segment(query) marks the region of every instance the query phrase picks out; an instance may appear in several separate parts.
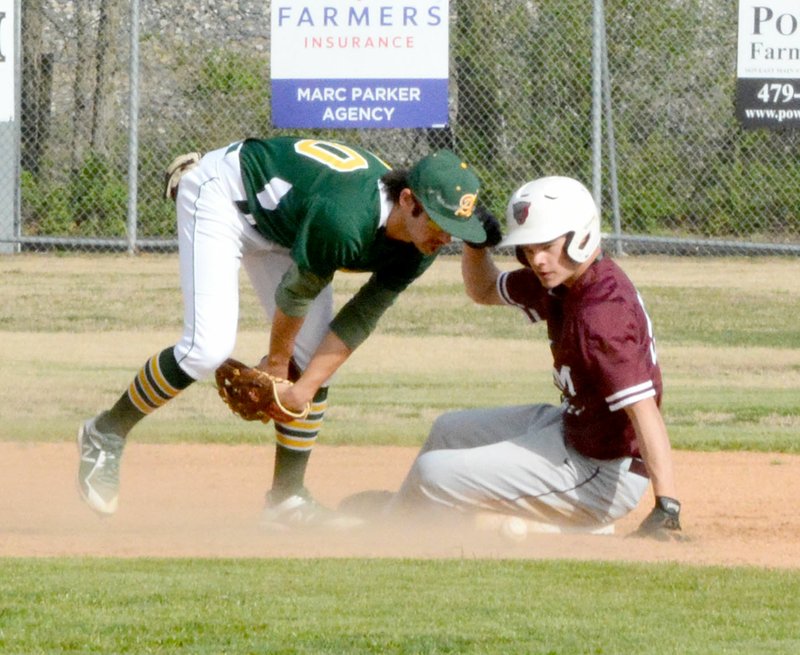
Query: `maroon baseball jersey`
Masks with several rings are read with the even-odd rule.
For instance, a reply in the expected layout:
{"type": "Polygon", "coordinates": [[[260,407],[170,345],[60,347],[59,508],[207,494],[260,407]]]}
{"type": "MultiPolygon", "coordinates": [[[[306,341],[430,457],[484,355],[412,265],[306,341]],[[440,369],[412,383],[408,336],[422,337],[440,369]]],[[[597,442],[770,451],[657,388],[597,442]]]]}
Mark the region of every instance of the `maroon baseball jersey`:
{"type": "Polygon", "coordinates": [[[651,396],[660,406],[662,391],[662,378],[656,355],[651,323],[636,289],[625,273],[611,259],[603,258],[594,262],[571,288],[561,286],[549,291],[542,286],[532,269],[524,268],[500,275],[497,288],[504,301],[522,309],[531,321],[546,320],[554,364],[554,382],[561,391],[566,410],[564,414],[565,439],[579,452],[586,456],[605,459],[639,455],[634,428],[623,408],[651,396]]]}

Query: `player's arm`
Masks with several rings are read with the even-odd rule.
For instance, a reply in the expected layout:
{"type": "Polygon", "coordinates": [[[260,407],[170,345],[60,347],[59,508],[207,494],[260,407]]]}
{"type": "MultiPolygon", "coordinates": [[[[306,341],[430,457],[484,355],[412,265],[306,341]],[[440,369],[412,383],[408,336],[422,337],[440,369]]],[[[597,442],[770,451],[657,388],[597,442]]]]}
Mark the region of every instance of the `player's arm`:
{"type": "Polygon", "coordinates": [[[654,398],[650,396],[624,408],[634,427],[641,454],[651,479],[656,502],[654,507],[638,528],[635,534],[639,536],[653,537],[661,539],[679,538],[681,528],[680,521],[680,503],[677,499],[677,490],[674,478],[670,443],[663,418],[654,398]]]}
{"type": "Polygon", "coordinates": [[[317,391],[351,355],[352,351],[335,333],[329,331],[323,339],[304,372],[294,385],[279,394],[281,401],[286,407],[299,408],[312,401],[317,391]]]}
{"type": "Polygon", "coordinates": [[[462,277],[467,295],[476,303],[486,305],[495,305],[504,304],[497,290],[497,280],[501,272],[495,264],[488,250],[475,248],[466,245],[463,249],[461,263],[462,277]]]}
{"type": "Polygon", "coordinates": [[[382,316],[395,301],[404,288],[387,288],[381,281],[378,274],[374,273],[352,298],[341,308],[331,322],[331,330],[350,351],[354,351],[373,332],[382,316]]]}
{"type": "Polygon", "coordinates": [[[280,308],[276,308],[271,326],[269,352],[262,359],[257,367],[277,377],[288,379],[289,363],[292,356],[296,337],[303,324],[305,316],[291,316],[284,313],[280,308]]]}
{"type": "MultiPolygon", "coordinates": [[[[331,322],[330,329],[313,355],[308,365],[294,385],[280,394],[281,401],[286,407],[295,408],[302,407],[313,398],[318,389],[332,376],[374,329],[379,319],[398,296],[400,291],[384,288],[375,275],[344,305],[331,322]]],[[[290,334],[293,328],[299,329],[302,323],[278,310],[273,325],[273,335],[277,341],[271,342],[270,357],[279,352],[281,362],[287,351],[290,357],[292,350],[285,350],[289,343],[293,344],[293,337],[297,333],[290,334]],[[285,326],[286,333],[280,333],[285,326]]],[[[268,372],[277,375],[272,369],[268,368],[268,372]]]]}
{"type": "Polygon", "coordinates": [[[278,285],[275,296],[276,310],[272,321],[269,352],[262,360],[258,367],[277,377],[288,378],[289,361],[293,353],[296,337],[302,326],[311,303],[330,282],[331,277],[324,277],[302,270],[293,263],[278,285]]]}
{"type": "MultiPolygon", "coordinates": [[[[330,330],[324,338],[308,365],[294,385],[280,391],[280,399],[284,406],[294,409],[303,407],[312,400],[318,390],[348,358],[353,351],[346,343],[330,330]]],[[[276,308],[271,330],[269,353],[263,358],[258,367],[275,376],[288,379],[289,373],[289,362],[293,352],[295,339],[304,321],[304,316],[296,317],[285,314],[281,309],[276,308]]]]}
{"type": "Polygon", "coordinates": [[[670,443],[666,427],[662,415],[654,397],[648,397],[624,408],[634,427],[642,457],[648,470],[655,495],[675,498],[677,493],[674,477],[670,443]]]}

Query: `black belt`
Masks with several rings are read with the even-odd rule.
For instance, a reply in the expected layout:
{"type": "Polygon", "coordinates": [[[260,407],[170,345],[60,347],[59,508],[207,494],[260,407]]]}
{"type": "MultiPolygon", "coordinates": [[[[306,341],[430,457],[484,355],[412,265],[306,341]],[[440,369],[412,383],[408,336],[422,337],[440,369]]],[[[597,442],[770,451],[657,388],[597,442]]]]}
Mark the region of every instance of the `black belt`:
{"type": "Polygon", "coordinates": [[[645,464],[642,459],[638,458],[632,458],[629,468],[629,472],[649,479],[649,475],[645,464]]]}

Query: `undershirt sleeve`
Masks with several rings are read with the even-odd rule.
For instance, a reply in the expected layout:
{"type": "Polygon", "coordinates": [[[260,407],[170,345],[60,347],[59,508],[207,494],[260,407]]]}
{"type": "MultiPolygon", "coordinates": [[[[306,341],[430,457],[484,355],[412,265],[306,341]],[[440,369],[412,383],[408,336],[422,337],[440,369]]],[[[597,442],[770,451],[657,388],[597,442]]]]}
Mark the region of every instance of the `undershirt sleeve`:
{"type": "Polygon", "coordinates": [[[293,261],[290,267],[286,272],[277,287],[275,296],[276,304],[287,316],[301,317],[306,315],[312,302],[319,294],[332,280],[332,276],[327,278],[315,274],[307,270],[301,270],[293,261]]]}
{"type": "Polygon", "coordinates": [[[375,328],[380,318],[390,306],[394,303],[400,292],[385,287],[378,283],[374,274],[349,301],[344,305],[331,322],[330,328],[351,350],[355,350],[371,333],[375,328]]]}

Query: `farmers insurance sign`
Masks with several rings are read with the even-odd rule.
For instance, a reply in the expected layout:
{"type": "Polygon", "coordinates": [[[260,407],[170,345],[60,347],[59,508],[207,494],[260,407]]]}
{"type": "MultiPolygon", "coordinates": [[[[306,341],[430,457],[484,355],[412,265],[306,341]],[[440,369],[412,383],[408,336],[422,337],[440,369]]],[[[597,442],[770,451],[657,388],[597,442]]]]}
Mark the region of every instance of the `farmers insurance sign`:
{"type": "Polygon", "coordinates": [[[448,0],[329,0],[324,3],[313,0],[279,0],[271,5],[272,124],[280,128],[398,128],[443,126],[448,122],[449,29],[448,0]]]}
{"type": "Polygon", "coordinates": [[[739,0],[738,50],[736,104],[737,116],[745,128],[765,127],[773,129],[800,128],[800,2],[796,0],[739,0]]]}

